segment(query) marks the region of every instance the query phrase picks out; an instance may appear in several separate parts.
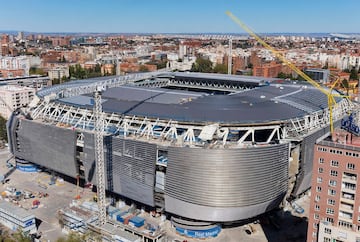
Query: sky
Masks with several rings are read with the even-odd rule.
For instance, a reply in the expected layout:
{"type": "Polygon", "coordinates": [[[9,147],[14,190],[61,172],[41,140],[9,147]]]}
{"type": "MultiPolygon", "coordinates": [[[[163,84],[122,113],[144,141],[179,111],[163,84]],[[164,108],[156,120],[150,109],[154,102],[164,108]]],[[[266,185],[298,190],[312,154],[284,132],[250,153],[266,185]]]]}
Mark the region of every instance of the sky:
{"type": "Polygon", "coordinates": [[[259,33],[360,33],[360,0],[242,0],[0,0],[0,30],[8,30],[38,32],[87,32],[110,33],[243,33],[245,32],[224,13],[229,10],[254,30],[259,33]]]}

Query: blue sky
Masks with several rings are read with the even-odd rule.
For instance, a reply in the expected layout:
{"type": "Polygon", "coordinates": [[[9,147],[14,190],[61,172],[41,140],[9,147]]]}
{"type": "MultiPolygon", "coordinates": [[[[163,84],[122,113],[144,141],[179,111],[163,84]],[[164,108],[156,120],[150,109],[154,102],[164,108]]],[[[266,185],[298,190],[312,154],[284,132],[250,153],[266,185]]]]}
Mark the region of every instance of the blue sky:
{"type": "Polygon", "coordinates": [[[331,32],[346,33],[360,33],[360,0],[272,0],[147,0],[11,0],[1,0],[0,30],[16,30],[40,32],[106,32],[129,33],[197,33],[201,32],[212,33],[243,33],[242,29],[235,24],[224,12],[229,10],[257,32],[262,33],[288,32],[299,33],[331,32]]]}

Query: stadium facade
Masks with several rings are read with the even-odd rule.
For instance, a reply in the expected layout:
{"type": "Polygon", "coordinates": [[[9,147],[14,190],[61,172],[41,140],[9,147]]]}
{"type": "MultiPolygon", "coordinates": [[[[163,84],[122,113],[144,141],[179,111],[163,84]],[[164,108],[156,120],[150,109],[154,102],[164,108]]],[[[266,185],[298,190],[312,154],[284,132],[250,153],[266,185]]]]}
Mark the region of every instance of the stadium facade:
{"type": "MultiPolygon", "coordinates": [[[[96,184],[94,153],[94,134],[93,93],[99,84],[107,89],[101,94],[105,121],[104,138],[107,179],[107,190],[140,203],[156,208],[183,219],[221,223],[247,219],[277,208],[284,198],[301,194],[310,187],[314,142],[329,131],[329,114],[326,95],[305,83],[294,83],[282,80],[256,77],[192,73],[145,73],[133,75],[76,81],[44,89],[37,93],[38,99],[31,104],[27,111],[15,111],[8,122],[8,133],[11,152],[20,160],[33,163],[71,177],[79,176],[87,182],[96,184]]],[[[334,120],[340,120],[353,107],[346,99],[336,98],[337,103],[334,109],[334,120]]]]}

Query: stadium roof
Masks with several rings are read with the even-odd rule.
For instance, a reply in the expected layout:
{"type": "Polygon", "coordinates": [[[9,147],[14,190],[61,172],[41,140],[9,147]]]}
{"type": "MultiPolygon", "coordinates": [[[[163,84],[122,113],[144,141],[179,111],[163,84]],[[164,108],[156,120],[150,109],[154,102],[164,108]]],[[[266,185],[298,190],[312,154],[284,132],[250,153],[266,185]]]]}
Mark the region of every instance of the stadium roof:
{"type": "MultiPolygon", "coordinates": [[[[291,85],[269,84],[271,85],[262,86],[245,91],[226,95],[210,95],[203,93],[174,90],[159,88],[148,88],[132,86],[124,86],[110,89],[104,92],[102,96],[103,100],[103,110],[107,112],[112,112],[121,114],[143,116],[151,118],[169,119],[187,122],[212,122],[244,124],[255,123],[266,123],[283,121],[298,117],[302,117],[308,114],[322,109],[327,108],[327,96],[316,89],[309,86],[297,85],[295,84],[291,85]]],[[[85,108],[92,109],[92,98],[87,95],[61,99],[59,101],[65,103],[85,108]]]]}

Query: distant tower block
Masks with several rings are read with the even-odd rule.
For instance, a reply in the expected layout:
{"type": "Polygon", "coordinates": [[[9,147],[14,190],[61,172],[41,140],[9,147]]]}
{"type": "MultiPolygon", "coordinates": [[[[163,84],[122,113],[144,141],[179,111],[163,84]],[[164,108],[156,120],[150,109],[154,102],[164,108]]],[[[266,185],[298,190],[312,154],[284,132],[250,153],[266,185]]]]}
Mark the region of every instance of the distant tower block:
{"type": "Polygon", "coordinates": [[[228,75],[231,75],[232,73],[232,38],[229,38],[229,47],[228,62],[228,75]]]}

